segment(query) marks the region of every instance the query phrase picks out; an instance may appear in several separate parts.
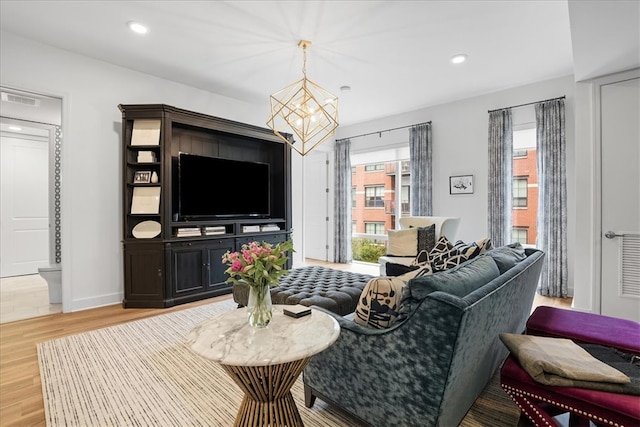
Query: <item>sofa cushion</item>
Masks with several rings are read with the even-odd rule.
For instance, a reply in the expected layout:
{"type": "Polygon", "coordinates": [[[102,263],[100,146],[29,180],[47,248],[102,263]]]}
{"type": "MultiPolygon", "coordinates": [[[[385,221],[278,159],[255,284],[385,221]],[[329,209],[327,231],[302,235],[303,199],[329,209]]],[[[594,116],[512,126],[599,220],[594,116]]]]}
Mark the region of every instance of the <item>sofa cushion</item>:
{"type": "Polygon", "coordinates": [[[491,250],[486,253],[489,256],[493,258],[501,274],[507,271],[526,258],[524,249],[520,243],[516,242],[508,245],[499,247],[491,250]]]}
{"type": "Polygon", "coordinates": [[[404,230],[387,230],[388,240],[387,255],[394,256],[416,256],[418,252],[417,239],[417,227],[404,230]]]}
{"type": "Polygon", "coordinates": [[[361,325],[381,329],[389,327],[396,318],[398,313],[401,295],[404,282],[395,277],[378,277],[370,280],[363,290],[354,315],[354,321],[361,325]]]}
{"type": "Polygon", "coordinates": [[[431,293],[437,291],[442,291],[459,297],[463,297],[471,292],[488,283],[499,276],[500,272],[493,258],[484,255],[479,256],[452,269],[438,272],[431,275],[422,275],[411,279],[403,289],[399,318],[405,318],[418,306],[421,301],[431,293]]]}

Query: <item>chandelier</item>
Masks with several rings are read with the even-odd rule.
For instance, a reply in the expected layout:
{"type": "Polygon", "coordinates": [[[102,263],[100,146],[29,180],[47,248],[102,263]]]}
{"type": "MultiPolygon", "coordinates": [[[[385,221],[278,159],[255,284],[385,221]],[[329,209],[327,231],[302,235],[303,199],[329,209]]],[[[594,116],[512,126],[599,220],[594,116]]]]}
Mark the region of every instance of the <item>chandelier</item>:
{"type": "Polygon", "coordinates": [[[297,151],[303,156],[334,134],[338,126],[337,97],[306,78],[306,56],[307,48],[311,45],[310,41],[302,40],[297,44],[303,51],[304,60],[303,65],[303,78],[270,96],[271,113],[267,123],[268,127],[272,129],[277,136],[297,151]],[[290,136],[281,131],[286,131],[290,131],[290,136]]]}

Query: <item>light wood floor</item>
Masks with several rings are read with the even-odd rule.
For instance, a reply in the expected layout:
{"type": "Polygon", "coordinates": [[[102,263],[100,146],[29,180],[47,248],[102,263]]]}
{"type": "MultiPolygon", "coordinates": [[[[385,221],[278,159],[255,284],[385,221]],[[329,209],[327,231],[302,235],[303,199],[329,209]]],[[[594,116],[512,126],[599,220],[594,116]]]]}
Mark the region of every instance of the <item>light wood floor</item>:
{"type": "MultiPolygon", "coordinates": [[[[45,417],[36,347],[37,343],[148,317],[228,299],[232,296],[227,295],[167,309],[123,309],[120,304],[72,313],[51,314],[30,319],[0,324],[0,426],[45,426],[45,417]]],[[[550,305],[570,308],[571,299],[557,299],[537,296],[534,305],[550,305]]],[[[358,265],[349,267],[311,261],[307,264],[321,264],[338,268],[359,270],[358,265]]]]}

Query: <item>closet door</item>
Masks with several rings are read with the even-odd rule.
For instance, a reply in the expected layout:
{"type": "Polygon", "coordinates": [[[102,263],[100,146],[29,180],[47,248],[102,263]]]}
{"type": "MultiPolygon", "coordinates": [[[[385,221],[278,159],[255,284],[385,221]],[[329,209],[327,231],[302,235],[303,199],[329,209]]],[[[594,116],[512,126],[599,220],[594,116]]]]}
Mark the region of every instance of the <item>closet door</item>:
{"type": "Polygon", "coordinates": [[[640,79],[635,72],[636,76],[622,75],[618,81],[605,81],[599,85],[598,93],[600,118],[601,184],[601,234],[602,238],[601,267],[601,314],[640,321],[640,170],[638,166],[640,159],[640,128],[637,121],[640,116],[640,79]]]}

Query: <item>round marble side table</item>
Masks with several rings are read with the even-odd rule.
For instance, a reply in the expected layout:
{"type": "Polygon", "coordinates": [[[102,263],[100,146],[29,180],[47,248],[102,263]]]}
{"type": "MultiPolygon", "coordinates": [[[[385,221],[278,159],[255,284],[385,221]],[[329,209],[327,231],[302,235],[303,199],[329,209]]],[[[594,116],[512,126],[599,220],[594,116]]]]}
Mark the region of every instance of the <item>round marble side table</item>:
{"type": "Polygon", "coordinates": [[[267,328],[254,328],[249,326],[246,308],[239,309],[217,315],[195,327],[187,337],[187,342],[193,351],[203,357],[220,363],[227,373],[245,393],[234,426],[274,427],[278,426],[297,427],[303,424],[290,390],[311,357],[325,349],[335,342],[341,332],[338,323],[331,316],[313,309],[312,314],[298,319],[283,315],[283,306],[274,305],[274,315],[267,328]]]}

